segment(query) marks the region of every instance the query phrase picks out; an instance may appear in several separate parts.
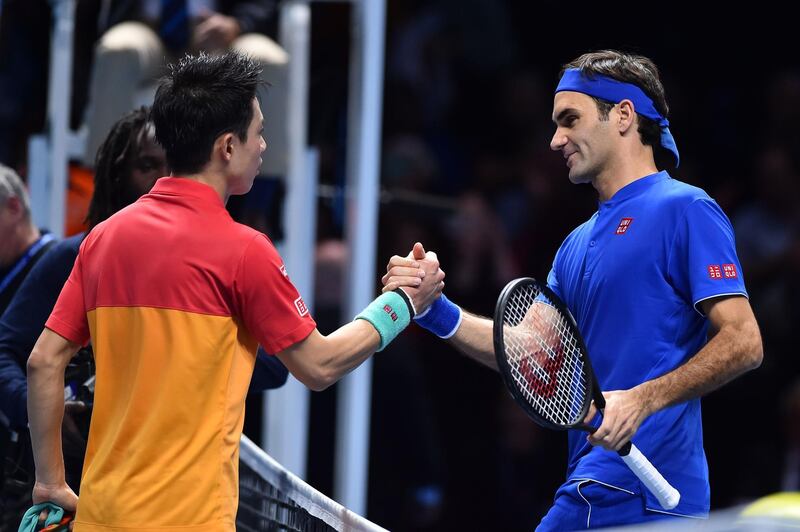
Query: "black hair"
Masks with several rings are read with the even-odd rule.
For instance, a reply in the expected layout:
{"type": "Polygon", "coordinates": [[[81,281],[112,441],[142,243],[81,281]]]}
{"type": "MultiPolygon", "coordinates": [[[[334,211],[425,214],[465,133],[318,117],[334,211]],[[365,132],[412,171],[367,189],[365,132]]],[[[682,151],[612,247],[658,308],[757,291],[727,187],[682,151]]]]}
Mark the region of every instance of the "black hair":
{"type": "Polygon", "coordinates": [[[152,127],[148,108],[142,107],[126,114],[114,124],[108,135],[98,150],[95,161],[94,190],[86,220],[89,230],[138,198],[138,194],[133,193],[130,182],[131,170],[147,131],[148,127],[152,127]]]}
{"type": "Polygon", "coordinates": [[[152,111],[152,115],[156,130],[156,138],[165,151],[168,164],[175,175],[198,173],[208,162],[214,142],[221,135],[234,132],[241,141],[247,141],[247,130],[253,116],[252,101],[255,96],[261,69],[251,58],[236,52],[230,52],[220,55],[209,55],[201,52],[198,56],[187,55],[169,66],[169,72],[161,81],[156,93],[152,111]]]}

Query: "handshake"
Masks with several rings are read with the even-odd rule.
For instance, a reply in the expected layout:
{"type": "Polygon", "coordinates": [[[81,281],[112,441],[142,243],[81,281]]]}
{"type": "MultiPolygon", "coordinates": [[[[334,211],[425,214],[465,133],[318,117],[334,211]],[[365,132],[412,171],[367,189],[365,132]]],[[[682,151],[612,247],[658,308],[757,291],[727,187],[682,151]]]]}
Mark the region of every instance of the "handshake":
{"type": "Polygon", "coordinates": [[[429,330],[441,338],[450,338],[457,330],[461,322],[462,314],[461,309],[446,298],[443,293],[445,272],[440,268],[436,253],[430,251],[426,252],[422,244],[417,242],[410,253],[405,257],[394,255],[387,265],[387,273],[382,277],[383,293],[400,290],[406,294],[414,310],[414,321],[419,325],[429,330]]]}

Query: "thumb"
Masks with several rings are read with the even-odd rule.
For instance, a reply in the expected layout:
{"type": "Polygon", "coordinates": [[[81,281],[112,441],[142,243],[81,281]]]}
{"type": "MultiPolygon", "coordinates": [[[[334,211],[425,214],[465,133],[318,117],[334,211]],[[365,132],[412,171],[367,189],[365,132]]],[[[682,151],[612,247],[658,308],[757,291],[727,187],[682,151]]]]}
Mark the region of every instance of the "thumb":
{"type": "Polygon", "coordinates": [[[415,242],[412,252],[413,258],[417,260],[422,260],[426,258],[426,254],[425,250],[423,246],[420,242],[415,242]]]}
{"type": "Polygon", "coordinates": [[[598,412],[598,411],[594,403],[594,401],[590,402],[590,406],[586,416],[584,417],[583,422],[583,423],[587,424],[591,423],[593,419],[594,419],[598,412]]]}

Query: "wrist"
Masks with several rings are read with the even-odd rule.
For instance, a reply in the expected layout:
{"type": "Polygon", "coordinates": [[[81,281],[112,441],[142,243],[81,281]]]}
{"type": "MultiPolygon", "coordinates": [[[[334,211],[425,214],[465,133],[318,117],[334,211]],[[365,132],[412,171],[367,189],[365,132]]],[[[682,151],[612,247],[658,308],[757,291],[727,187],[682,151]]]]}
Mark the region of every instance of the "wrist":
{"type": "Polygon", "coordinates": [[[647,381],[635,387],[642,407],[643,419],[645,419],[662,408],[656,404],[657,399],[652,386],[652,381],[647,381]]]}
{"type": "Polygon", "coordinates": [[[445,295],[441,294],[426,310],[415,317],[414,320],[417,324],[432,332],[441,338],[446,339],[452,337],[458,329],[462,320],[462,309],[447,299],[445,295]]]}
{"type": "Polygon", "coordinates": [[[417,316],[417,312],[412,299],[402,288],[398,288],[392,291],[396,293],[403,299],[406,304],[410,317],[410,319],[414,319],[417,316]]]}
{"type": "Polygon", "coordinates": [[[64,474],[59,475],[57,474],[50,475],[44,474],[40,474],[37,470],[34,487],[40,491],[50,492],[58,489],[64,486],[66,483],[64,474]]]}
{"type": "Polygon", "coordinates": [[[414,308],[406,294],[401,291],[392,291],[380,295],[361,312],[355,319],[361,319],[369,322],[376,330],[381,338],[377,351],[381,351],[408,326],[413,316],[414,308]]]}

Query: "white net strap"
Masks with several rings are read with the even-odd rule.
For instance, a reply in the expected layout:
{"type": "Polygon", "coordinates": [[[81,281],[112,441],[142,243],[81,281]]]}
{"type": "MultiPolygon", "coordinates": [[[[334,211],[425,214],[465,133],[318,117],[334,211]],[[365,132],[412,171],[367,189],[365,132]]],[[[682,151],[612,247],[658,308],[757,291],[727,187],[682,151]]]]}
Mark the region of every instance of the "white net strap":
{"type": "Polygon", "coordinates": [[[385,529],[369,521],[363,517],[351,511],[318,491],[286,469],[243,434],[240,443],[240,460],[244,463],[269,483],[286,495],[313,516],[323,521],[329,526],[341,532],[387,532],[385,529]]]}

